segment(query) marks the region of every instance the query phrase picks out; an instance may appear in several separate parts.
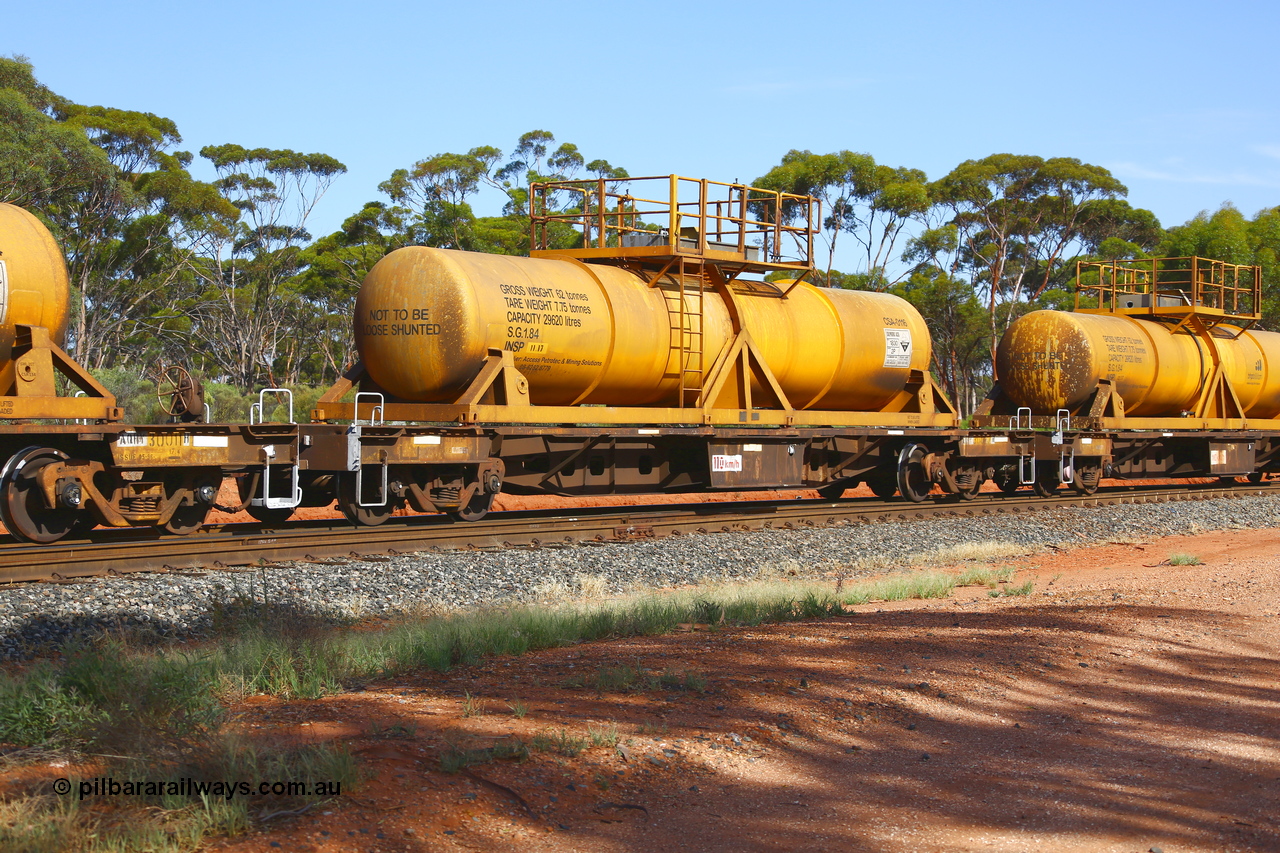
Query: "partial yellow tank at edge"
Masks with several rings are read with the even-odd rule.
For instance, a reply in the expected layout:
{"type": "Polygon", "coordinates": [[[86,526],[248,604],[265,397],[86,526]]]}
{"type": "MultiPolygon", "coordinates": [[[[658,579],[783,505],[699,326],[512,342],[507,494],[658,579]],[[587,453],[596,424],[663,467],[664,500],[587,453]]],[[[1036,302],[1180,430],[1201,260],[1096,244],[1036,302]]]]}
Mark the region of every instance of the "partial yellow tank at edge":
{"type": "MultiPolygon", "coordinates": [[[[1109,379],[1124,401],[1126,416],[1177,417],[1194,406],[1213,370],[1213,356],[1206,341],[1184,327],[1175,333],[1164,323],[1120,315],[1035,311],[1015,321],[1000,342],[997,353],[998,382],[1010,401],[1040,414],[1051,414],[1060,408],[1074,411],[1089,399],[1101,379],[1109,379]]],[[[1280,366],[1280,334],[1221,326],[1212,333],[1226,373],[1248,418],[1273,418],[1280,415],[1280,372],[1270,368],[1280,366]]]]}
{"type": "MultiPolygon", "coordinates": [[[[489,348],[511,351],[516,368],[529,378],[531,401],[536,405],[602,404],[616,406],[667,406],[678,402],[680,378],[680,329],[701,330],[703,372],[709,373],[716,357],[733,337],[728,307],[714,291],[705,294],[700,317],[681,320],[679,284],[668,277],[651,287],[645,279],[623,268],[556,259],[536,259],[409,246],[387,255],[365,277],[356,304],[354,337],[363,362],[374,382],[401,399],[426,402],[451,402],[476,377],[489,348]]],[[[733,284],[741,320],[794,408],[875,411],[904,389],[912,369],[927,371],[931,353],[926,323],[909,303],[889,294],[835,290],[799,283],[782,296],[779,286],[733,284]]],[[[699,313],[693,300],[686,313],[699,313]]]]}
{"type": "Polygon", "coordinates": [[[21,208],[0,202],[0,357],[6,357],[14,342],[16,325],[41,326],[49,330],[52,340],[60,346],[64,343],[69,314],[70,290],[68,274],[63,254],[47,228],[34,216],[21,208]]]}

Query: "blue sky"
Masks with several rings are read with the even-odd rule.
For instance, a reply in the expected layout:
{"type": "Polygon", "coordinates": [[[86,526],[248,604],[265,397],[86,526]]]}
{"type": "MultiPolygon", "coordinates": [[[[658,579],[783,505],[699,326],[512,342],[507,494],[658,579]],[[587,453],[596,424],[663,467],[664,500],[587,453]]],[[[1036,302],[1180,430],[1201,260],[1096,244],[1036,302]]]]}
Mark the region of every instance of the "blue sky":
{"type": "Polygon", "coordinates": [[[491,143],[508,152],[519,134],[538,127],[578,146],[587,159],[603,158],[632,172],[748,181],[766,172],[789,149],[864,151],[884,163],[920,168],[936,179],[963,160],[1000,152],[1076,157],[1108,168],[1129,187],[1131,204],[1153,209],[1167,227],[1231,200],[1247,215],[1280,203],[1280,109],[1274,51],[1280,7],[1264,2],[922,2],[753,2],[536,3],[328,2],[117,3],[46,0],[21,5],[0,33],[0,53],[27,55],[44,84],[77,102],[151,111],[175,119],[188,150],[223,142],[329,153],[348,165],[308,224],[315,235],[331,231],[369,199],[392,170],[433,154],[491,143]]]}

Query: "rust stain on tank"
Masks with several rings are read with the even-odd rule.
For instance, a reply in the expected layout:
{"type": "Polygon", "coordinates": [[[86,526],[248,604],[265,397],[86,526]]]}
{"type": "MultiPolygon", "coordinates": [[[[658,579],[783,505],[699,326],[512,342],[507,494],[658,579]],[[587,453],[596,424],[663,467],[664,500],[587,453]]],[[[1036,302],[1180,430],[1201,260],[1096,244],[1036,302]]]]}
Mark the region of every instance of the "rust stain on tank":
{"type": "MultiPolygon", "coordinates": [[[[1036,413],[1050,413],[1061,407],[1075,411],[1092,396],[1100,380],[1110,380],[1132,416],[1177,416],[1194,404],[1213,371],[1213,356],[1206,341],[1182,328],[1173,334],[1166,324],[1116,315],[1037,311],[1024,316],[1010,326],[996,354],[1002,389],[1017,406],[1030,406],[1036,413]]],[[[1268,367],[1280,362],[1280,333],[1216,329],[1212,334],[1222,365],[1249,417],[1273,417],[1280,412],[1280,381],[1268,367]]]]}

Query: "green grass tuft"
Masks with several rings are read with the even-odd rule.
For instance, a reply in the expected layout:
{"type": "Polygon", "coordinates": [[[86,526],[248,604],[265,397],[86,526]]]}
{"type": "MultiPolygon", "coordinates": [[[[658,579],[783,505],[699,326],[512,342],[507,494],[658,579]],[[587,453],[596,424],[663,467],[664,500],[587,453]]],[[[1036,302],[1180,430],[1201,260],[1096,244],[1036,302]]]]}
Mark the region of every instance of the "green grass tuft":
{"type": "Polygon", "coordinates": [[[1194,566],[1203,565],[1202,560],[1197,556],[1186,553],[1176,553],[1170,555],[1168,559],[1168,564],[1172,566],[1194,566]]]}
{"type": "Polygon", "coordinates": [[[547,752],[566,757],[575,757],[590,746],[589,739],[571,734],[566,729],[562,729],[557,732],[542,732],[535,735],[529,746],[536,751],[547,752]]]}
{"type": "Polygon", "coordinates": [[[484,715],[487,711],[487,702],[482,698],[472,696],[469,692],[465,692],[461,710],[463,718],[467,718],[484,715]]]}
{"type": "Polygon", "coordinates": [[[1010,597],[1025,596],[1030,594],[1034,588],[1034,582],[1029,581],[1017,586],[1008,586],[1001,589],[994,589],[989,591],[988,595],[993,598],[1000,597],[1010,597]]]}
{"type": "MultiPolygon", "coordinates": [[[[87,804],[78,797],[80,778],[69,777],[73,793],[62,797],[36,796],[0,803],[0,849],[30,851],[151,851],[166,853],[195,850],[209,837],[240,834],[250,828],[256,816],[297,808],[327,800],[329,796],[233,796],[169,793],[127,798],[129,808],[104,821],[87,804]]],[[[118,781],[143,778],[180,788],[181,780],[289,780],[313,785],[318,782],[338,785],[343,793],[354,789],[360,780],[353,757],[343,748],[318,746],[264,753],[234,738],[220,737],[183,761],[149,766],[141,773],[137,762],[127,762],[105,774],[118,781]]]]}
{"type": "Polygon", "coordinates": [[[602,727],[591,725],[587,725],[587,736],[590,741],[592,746],[598,747],[602,746],[609,747],[613,747],[618,744],[619,736],[616,723],[610,723],[609,725],[602,727]]]}
{"type": "Polygon", "coordinates": [[[529,756],[529,747],[521,739],[513,738],[485,748],[473,748],[465,749],[454,746],[441,753],[439,763],[442,771],[451,774],[455,774],[469,767],[501,760],[525,761],[529,756]]]}
{"type": "Polygon", "coordinates": [[[843,595],[843,602],[850,604],[864,604],[874,601],[897,601],[901,600],[943,598],[949,596],[957,584],[957,576],[943,573],[929,572],[882,579],[854,586],[843,595]]]}

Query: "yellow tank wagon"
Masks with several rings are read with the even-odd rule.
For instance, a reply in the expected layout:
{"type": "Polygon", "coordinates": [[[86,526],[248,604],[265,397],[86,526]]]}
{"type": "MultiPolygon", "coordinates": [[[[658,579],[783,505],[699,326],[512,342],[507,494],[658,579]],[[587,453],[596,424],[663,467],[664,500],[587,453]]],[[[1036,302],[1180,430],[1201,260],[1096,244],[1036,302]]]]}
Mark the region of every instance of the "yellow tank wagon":
{"type": "MultiPolygon", "coordinates": [[[[953,408],[931,381],[931,343],[925,321],[909,303],[891,294],[835,290],[811,285],[813,240],[822,215],[817,200],[735,184],[664,177],[533,184],[530,258],[419,247],[402,248],[381,260],[362,282],[353,322],[360,363],[316,404],[314,421],[351,421],[359,436],[352,444],[347,503],[356,519],[373,524],[391,512],[393,494],[421,510],[442,509],[465,518],[483,512],[497,488],[520,493],[593,494],[814,486],[834,495],[863,480],[885,495],[899,489],[898,460],[904,448],[938,453],[958,426],[953,408]],[[474,436],[464,441],[459,430],[423,435],[429,424],[475,425],[474,436]]],[[[972,493],[980,484],[979,471],[967,471],[957,480],[945,470],[944,489],[972,493]]]]}
{"type": "Polygon", "coordinates": [[[1128,417],[1203,417],[1204,390],[1213,378],[1218,363],[1246,418],[1274,419],[1280,410],[1280,334],[1220,325],[1200,331],[1187,326],[1129,317],[1037,311],[1018,319],[1002,339],[996,360],[1002,388],[1012,403],[1040,412],[1077,411],[1096,394],[1100,382],[1109,382],[1128,417]]]}
{"type": "MultiPolygon", "coordinates": [[[[98,525],[118,527],[153,526],[181,535],[200,529],[215,500],[224,475],[241,475],[241,507],[267,521],[283,520],[302,501],[298,424],[252,423],[216,425],[206,424],[198,387],[183,371],[171,372],[168,392],[160,381],[161,402],[176,418],[169,424],[125,424],[114,396],[62,349],[67,335],[71,300],[67,265],[55,238],[36,216],[16,206],[0,203],[0,519],[14,538],[43,544],[86,533],[98,525]],[[186,385],[171,380],[178,374],[186,377],[186,385]],[[172,404],[182,397],[182,413],[172,404]]],[[[30,578],[47,576],[48,567],[32,566],[30,578]]]]}
{"type": "Polygon", "coordinates": [[[1280,448],[1280,334],[1254,328],[1261,318],[1261,269],[1194,257],[1080,263],[1077,268],[1075,312],[1035,311],[1015,321],[1001,340],[996,359],[997,383],[972,421],[976,428],[1004,431],[1003,435],[970,435],[961,452],[1005,457],[1000,480],[1009,488],[1032,482],[1045,493],[1063,481],[1090,492],[1101,477],[1259,477],[1276,464],[1280,448]],[[1013,445],[1019,450],[1016,467],[1007,457],[1013,445]]]}
{"type": "MultiPolygon", "coordinates": [[[[367,373],[376,384],[403,401],[451,403],[476,379],[491,349],[510,353],[514,369],[527,378],[531,406],[680,407],[682,357],[679,320],[680,283],[668,273],[651,282],[632,270],[560,259],[525,258],[416,247],[397,250],[379,262],[364,280],[356,304],[355,341],[367,373]]],[[[904,391],[913,376],[929,369],[930,343],[924,320],[910,304],[892,294],[821,289],[803,281],[729,283],[727,298],[713,288],[697,293],[701,344],[707,354],[727,353],[735,338],[734,309],[761,359],[795,410],[879,411],[904,391]]],[[[752,375],[753,399],[769,399],[772,389],[760,375],[752,375]]]]}

